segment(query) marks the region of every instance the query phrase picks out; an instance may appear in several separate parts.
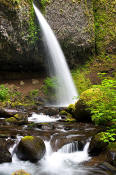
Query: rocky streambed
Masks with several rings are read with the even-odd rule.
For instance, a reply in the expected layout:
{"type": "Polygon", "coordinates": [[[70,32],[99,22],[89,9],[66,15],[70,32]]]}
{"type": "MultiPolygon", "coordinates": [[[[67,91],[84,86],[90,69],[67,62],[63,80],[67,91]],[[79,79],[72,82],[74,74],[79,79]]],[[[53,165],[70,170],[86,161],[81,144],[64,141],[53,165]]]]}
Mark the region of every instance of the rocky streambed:
{"type": "MultiPolygon", "coordinates": [[[[89,175],[93,174],[98,175],[115,175],[116,171],[115,167],[110,164],[112,157],[111,153],[105,150],[95,155],[91,153],[93,147],[91,145],[91,140],[95,137],[97,133],[103,130],[103,128],[97,127],[90,123],[86,123],[71,121],[65,121],[65,117],[59,114],[60,108],[51,108],[43,107],[35,112],[25,113],[20,111],[4,109],[1,113],[0,124],[0,143],[1,147],[0,152],[0,174],[5,175],[11,175],[15,171],[22,169],[26,171],[32,175],[55,175],[60,174],[81,175],[89,175]],[[31,156],[33,157],[36,151],[40,151],[37,145],[38,140],[40,138],[42,144],[46,147],[41,149],[41,155],[39,159],[35,161],[31,161],[31,156]],[[27,140],[24,138],[31,139],[23,144],[23,154],[29,153],[25,160],[20,157],[16,150],[21,150],[21,142],[27,140]],[[13,117],[17,120],[14,122],[9,122],[9,118],[13,117]],[[32,143],[33,138],[37,140],[32,143]],[[22,120],[24,122],[18,122],[22,120]],[[7,167],[7,172],[5,171],[7,167]],[[40,113],[43,112],[44,114],[40,113]],[[22,118],[18,117],[21,116],[22,118]]],[[[93,152],[96,153],[96,151],[93,152]]]]}

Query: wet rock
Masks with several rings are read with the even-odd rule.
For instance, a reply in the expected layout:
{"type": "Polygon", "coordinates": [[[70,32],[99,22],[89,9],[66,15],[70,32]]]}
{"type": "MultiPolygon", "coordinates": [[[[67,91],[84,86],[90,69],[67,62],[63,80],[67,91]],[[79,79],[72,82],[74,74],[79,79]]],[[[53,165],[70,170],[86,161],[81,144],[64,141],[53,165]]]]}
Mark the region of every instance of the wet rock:
{"type": "Polygon", "coordinates": [[[2,118],[6,118],[14,116],[18,111],[14,109],[0,108],[0,117],[2,118]]]}
{"type": "Polygon", "coordinates": [[[11,174],[14,175],[32,175],[23,170],[19,170],[11,174]]]}
{"type": "Polygon", "coordinates": [[[103,141],[102,139],[101,141],[101,138],[103,134],[103,132],[99,133],[93,137],[90,143],[89,150],[89,155],[92,156],[97,156],[98,155],[102,152],[107,149],[108,143],[103,141]]]}
{"type": "Polygon", "coordinates": [[[87,137],[86,139],[83,137],[79,136],[75,134],[75,136],[74,136],[73,132],[71,136],[69,133],[61,133],[59,134],[55,134],[53,135],[51,140],[50,142],[51,146],[54,151],[57,151],[64,146],[70,143],[76,143],[76,144],[78,148],[78,150],[81,150],[79,151],[83,150],[84,146],[86,142],[87,137]]]}
{"type": "Polygon", "coordinates": [[[24,113],[19,113],[17,114],[16,114],[12,117],[5,119],[6,122],[10,124],[12,124],[23,125],[28,123],[28,117],[27,119],[28,115],[24,113]]]}
{"type": "Polygon", "coordinates": [[[110,152],[106,150],[107,151],[104,151],[97,156],[92,157],[89,161],[85,162],[84,163],[85,166],[98,166],[100,164],[106,162],[104,161],[111,162],[112,157],[111,156],[110,152]]]}
{"type": "Polygon", "coordinates": [[[54,116],[58,114],[59,114],[59,108],[55,107],[57,108],[53,107],[55,108],[51,107],[47,107],[43,108],[42,110],[40,110],[43,114],[47,115],[54,116]]]}
{"type": "Polygon", "coordinates": [[[111,165],[111,164],[105,161],[106,162],[102,162],[104,163],[98,165],[98,167],[99,167],[104,170],[105,170],[106,173],[107,171],[108,175],[116,175],[116,167],[111,165]]]}
{"type": "Polygon", "coordinates": [[[116,166],[116,142],[110,142],[108,146],[108,150],[110,151],[112,159],[111,157],[111,164],[114,166],[116,166]]]}
{"type": "Polygon", "coordinates": [[[13,161],[12,160],[12,157],[9,151],[8,152],[7,143],[5,140],[1,139],[0,140],[0,163],[9,162],[13,161]]]}
{"type": "Polygon", "coordinates": [[[43,140],[38,137],[34,136],[26,136],[24,137],[23,137],[17,146],[15,150],[17,157],[22,160],[26,160],[24,161],[28,160],[32,162],[36,162],[42,158],[44,156],[45,152],[46,148],[45,150],[45,145],[43,141],[43,140]]]}

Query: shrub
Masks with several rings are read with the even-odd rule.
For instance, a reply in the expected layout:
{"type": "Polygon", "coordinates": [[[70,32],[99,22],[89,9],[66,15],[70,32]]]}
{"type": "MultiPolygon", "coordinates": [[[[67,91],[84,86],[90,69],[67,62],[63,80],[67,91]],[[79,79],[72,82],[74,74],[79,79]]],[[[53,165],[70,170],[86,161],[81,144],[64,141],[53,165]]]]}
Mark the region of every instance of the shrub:
{"type": "Polygon", "coordinates": [[[50,77],[52,78],[48,77],[44,80],[44,84],[42,88],[43,88],[43,91],[45,95],[48,100],[48,101],[52,101],[56,100],[56,93],[58,86],[58,82],[56,77],[50,77]]]}
{"type": "Polygon", "coordinates": [[[94,85],[93,88],[98,88],[100,89],[102,93],[99,96],[99,101],[97,100],[96,102],[96,99],[92,98],[91,99],[88,103],[89,109],[91,110],[92,116],[92,120],[97,124],[104,124],[109,122],[107,121],[111,121],[116,119],[116,80],[106,79],[102,80],[102,81],[100,85],[94,85]]]}
{"type": "Polygon", "coordinates": [[[9,92],[8,87],[7,89],[4,85],[0,85],[0,101],[3,101],[9,98],[9,92]]]}

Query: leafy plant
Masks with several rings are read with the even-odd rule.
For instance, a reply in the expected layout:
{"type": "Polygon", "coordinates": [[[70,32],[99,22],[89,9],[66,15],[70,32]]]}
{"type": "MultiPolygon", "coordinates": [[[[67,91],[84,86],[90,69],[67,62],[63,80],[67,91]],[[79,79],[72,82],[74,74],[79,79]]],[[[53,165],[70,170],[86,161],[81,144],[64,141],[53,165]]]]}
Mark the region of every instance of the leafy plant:
{"type": "Polygon", "coordinates": [[[115,119],[116,119],[116,80],[107,79],[103,79],[105,80],[102,80],[101,85],[94,85],[93,88],[99,88],[102,93],[100,93],[99,100],[98,102],[98,100],[96,101],[93,97],[88,103],[90,111],[91,109],[92,116],[92,120],[97,124],[104,124],[115,119]]]}
{"type": "Polygon", "coordinates": [[[4,85],[0,85],[0,101],[3,101],[9,98],[9,92],[8,87],[7,89],[4,85]]]}
{"type": "Polygon", "coordinates": [[[44,82],[43,91],[46,96],[47,97],[53,99],[55,99],[56,95],[55,97],[56,94],[56,91],[58,86],[58,82],[56,77],[50,77],[52,78],[49,77],[45,79],[44,82]]]}
{"type": "Polygon", "coordinates": [[[38,89],[34,89],[30,91],[30,96],[34,97],[38,96],[39,92],[39,90],[38,89]]]}

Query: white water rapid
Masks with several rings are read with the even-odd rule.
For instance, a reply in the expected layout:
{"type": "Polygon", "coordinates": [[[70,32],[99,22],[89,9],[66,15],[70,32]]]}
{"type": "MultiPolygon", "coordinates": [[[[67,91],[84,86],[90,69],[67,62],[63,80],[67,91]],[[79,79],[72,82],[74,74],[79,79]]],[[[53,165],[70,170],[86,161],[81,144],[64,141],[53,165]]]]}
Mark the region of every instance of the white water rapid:
{"type": "Polygon", "coordinates": [[[78,95],[72,79],[68,66],[66,62],[65,57],[59,44],[52,30],[47,22],[39,10],[35,5],[33,5],[35,10],[36,15],[40,24],[41,32],[42,30],[43,39],[46,51],[48,56],[50,67],[50,74],[56,78],[58,82],[58,87],[56,92],[56,96],[57,98],[55,106],[67,106],[75,102],[75,97],[79,96],[78,95]]]}
{"type": "MultiPolygon", "coordinates": [[[[12,163],[6,163],[0,164],[0,175],[10,175],[14,172],[18,170],[22,169],[31,174],[32,175],[72,175],[87,175],[87,171],[89,171],[85,169],[81,166],[78,164],[89,159],[87,151],[88,149],[88,143],[86,144],[84,150],[82,151],[78,151],[70,153],[66,152],[64,152],[64,153],[60,151],[54,152],[52,150],[49,142],[47,141],[45,141],[46,149],[46,153],[45,157],[42,160],[35,164],[28,161],[21,161],[17,158],[15,154],[14,154],[12,159],[12,163]]],[[[12,153],[14,148],[16,145],[16,143],[14,147],[10,149],[11,154],[12,153]]],[[[18,141],[19,143],[19,140],[18,141]]]]}

